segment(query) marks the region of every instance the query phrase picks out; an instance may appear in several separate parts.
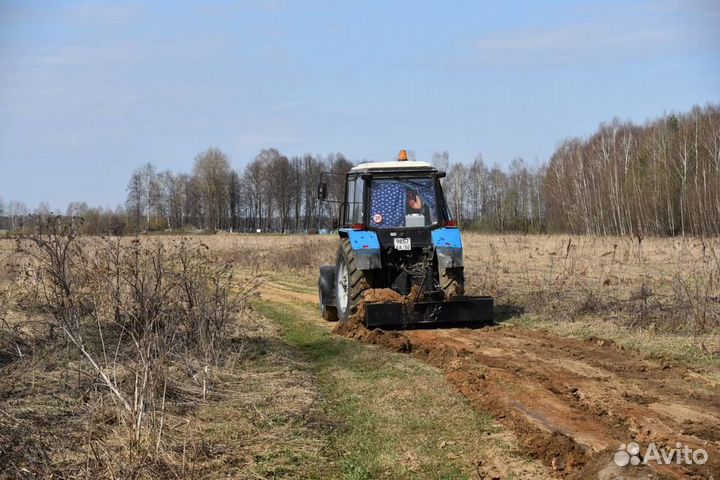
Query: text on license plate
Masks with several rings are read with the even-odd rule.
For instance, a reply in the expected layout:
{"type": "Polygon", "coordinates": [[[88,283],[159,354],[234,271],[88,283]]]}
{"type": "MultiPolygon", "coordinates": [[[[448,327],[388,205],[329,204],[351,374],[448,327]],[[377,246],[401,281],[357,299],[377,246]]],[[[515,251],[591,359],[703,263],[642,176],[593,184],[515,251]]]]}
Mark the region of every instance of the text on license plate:
{"type": "Polygon", "coordinates": [[[411,239],[409,238],[395,238],[394,241],[394,248],[398,250],[411,250],[411,239]]]}

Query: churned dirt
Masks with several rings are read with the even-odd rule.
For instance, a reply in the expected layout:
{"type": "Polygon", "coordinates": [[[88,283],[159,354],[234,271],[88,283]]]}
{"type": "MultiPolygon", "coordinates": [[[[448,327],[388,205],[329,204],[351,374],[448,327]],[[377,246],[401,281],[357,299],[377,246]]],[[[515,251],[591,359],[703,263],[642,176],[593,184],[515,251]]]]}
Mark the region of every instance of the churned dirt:
{"type": "MultiPolygon", "coordinates": [[[[411,353],[444,370],[448,381],[480,411],[488,412],[516,433],[524,450],[533,457],[541,460],[560,476],[578,478],[703,478],[720,478],[720,385],[710,378],[690,369],[647,358],[637,352],[625,350],[606,340],[593,338],[586,340],[559,337],[548,332],[531,330],[516,326],[496,326],[480,329],[411,330],[399,331],[367,330],[361,322],[364,306],[361,301],[357,313],[348,322],[335,325],[334,333],[401,352],[411,353]],[[634,440],[644,448],[651,442],[667,450],[675,448],[677,442],[707,451],[709,457],[705,465],[656,465],[618,467],[612,459],[620,446],[634,440]]],[[[390,290],[369,290],[364,301],[405,302],[409,300],[390,290]]]]}
{"type": "Polygon", "coordinates": [[[399,352],[410,352],[411,350],[408,338],[402,332],[386,331],[379,329],[368,330],[362,322],[365,312],[365,303],[409,303],[414,297],[412,292],[406,297],[401,295],[393,290],[388,288],[383,289],[370,289],[363,292],[363,300],[358,304],[356,312],[349,318],[347,322],[340,322],[335,325],[333,329],[334,333],[359,340],[371,344],[379,344],[399,352]]]}

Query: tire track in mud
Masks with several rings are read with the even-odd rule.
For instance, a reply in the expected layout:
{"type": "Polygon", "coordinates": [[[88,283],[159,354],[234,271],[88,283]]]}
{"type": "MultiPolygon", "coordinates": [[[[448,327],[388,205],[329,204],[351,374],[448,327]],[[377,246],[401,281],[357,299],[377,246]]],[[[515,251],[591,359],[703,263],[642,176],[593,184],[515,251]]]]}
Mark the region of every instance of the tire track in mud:
{"type": "Polygon", "coordinates": [[[579,340],[514,326],[496,326],[478,329],[414,330],[399,331],[367,330],[359,321],[363,309],[361,305],[359,314],[346,323],[334,326],[335,333],[397,351],[413,354],[444,370],[448,381],[481,411],[489,412],[516,433],[525,451],[554,469],[559,476],[581,478],[720,478],[720,385],[689,369],[646,358],[637,352],[625,350],[606,340],[599,339],[579,340]],[[632,441],[646,447],[651,442],[668,450],[675,448],[677,442],[706,450],[709,458],[705,465],[658,465],[652,462],[647,465],[619,467],[612,460],[620,445],[632,441]]]}
{"type": "MultiPolygon", "coordinates": [[[[552,471],[548,471],[540,462],[532,461],[525,455],[517,455],[517,440],[510,431],[503,429],[498,431],[479,433],[475,440],[484,443],[482,448],[475,451],[472,456],[467,458],[469,464],[477,475],[471,478],[490,479],[496,479],[505,478],[504,472],[509,472],[513,475],[521,475],[517,478],[554,478],[552,471]]],[[[317,296],[298,292],[295,287],[272,280],[265,281],[260,291],[260,296],[263,300],[275,303],[288,305],[298,309],[298,315],[302,315],[304,319],[329,330],[335,325],[348,325],[328,322],[324,320],[316,313],[317,296]]],[[[448,458],[457,458],[449,445],[455,444],[455,440],[439,443],[438,448],[448,448],[448,458]]],[[[382,335],[387,347],[387,340],[395,333],[377,331],[382,335]]],[[[388,350],[403,351],[402,344],[388,350]]],[[[406,300],[397,294],[391,294],[392,298],[400,300],[406,300]]],[[[396,335],[400,342],[405,341],[403,334],[396,335]]]]}

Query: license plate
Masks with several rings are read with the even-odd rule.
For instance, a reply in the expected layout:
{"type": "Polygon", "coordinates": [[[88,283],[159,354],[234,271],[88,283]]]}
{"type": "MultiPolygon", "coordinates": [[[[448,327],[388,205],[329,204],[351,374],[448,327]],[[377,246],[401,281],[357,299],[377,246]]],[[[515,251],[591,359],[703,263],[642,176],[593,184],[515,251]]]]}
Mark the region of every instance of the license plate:
{"type": "Polygon", "coordinates": [[[395,238],[394,241],[394,248],[398,250],[411,250],[411,239],[409,238],[395,238]]]}

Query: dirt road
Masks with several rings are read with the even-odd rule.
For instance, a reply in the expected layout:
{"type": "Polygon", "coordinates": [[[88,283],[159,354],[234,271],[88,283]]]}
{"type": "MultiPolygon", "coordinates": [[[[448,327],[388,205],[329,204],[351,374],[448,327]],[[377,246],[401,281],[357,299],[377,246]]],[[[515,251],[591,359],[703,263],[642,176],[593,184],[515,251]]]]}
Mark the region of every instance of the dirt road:
{"type": "Polygon", "coordinates": [[[467,397],[477,408],[491,413],[517,433],[524,449],[533,456],[541,459],[560,475],[582,478],[668,478],[695,476],[706,478],[720,475],[720,388],[714,381],[687,369],[648,359],[638,353],[623,350],[604,340],[594,339],[583,341],[517,327],[492,327],[480,329],[417,330],[401,332],[369,332],[358,326],[336,329],[350,337],[417,355],[446,371],[448,381],[467,397]],[[709,458],[704,465],[658,465],[618,467],[613,459],[620,446],[635,441],[640,445],[642,454],[650,442],[669,451],[679,442],[693,449],[704,448],[709,458]]]}
{"type": "MultiPolygon", "coordinates": [[[[542,460],[558,477],[585,478],[720,478],[720,383],[714,376],[646,357],[639,352],[623,349],[604,339],[579,340],[515,326],[498,326],[476,329],[449,329],[396,331],[368,330],[354,322],[334,326],[335,333],[417,356],[446,372],[447,380],[480,411],[488,412],[516,434],[525,453],[542,460]],[[618,466],[613,459],[620,447],[631,442],[639,443],[642,455],[651,442],[669,454],[679,443],[693,449],[704,449],[709,456],[703,465],[677,464],[675,456],[670,466],[651,461],[646,465],[618,466]]],[[[264,293],[275,301],[314,303],[314,294],[289,291],[272,285],[264,293]]]]}

